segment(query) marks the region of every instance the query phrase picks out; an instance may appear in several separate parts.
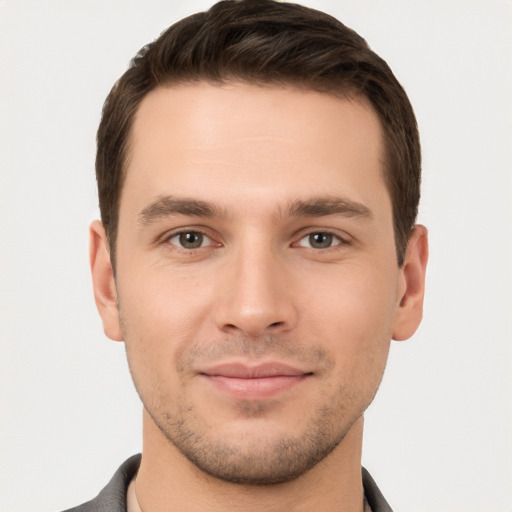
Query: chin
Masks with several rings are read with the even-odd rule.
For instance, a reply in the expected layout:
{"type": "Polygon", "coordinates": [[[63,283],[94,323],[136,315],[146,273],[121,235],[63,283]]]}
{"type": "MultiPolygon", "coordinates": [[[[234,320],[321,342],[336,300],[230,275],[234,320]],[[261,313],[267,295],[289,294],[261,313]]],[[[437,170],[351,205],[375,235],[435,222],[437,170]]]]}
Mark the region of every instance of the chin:
{"type": "MultiPolygon", "coordinates": [[[[192,417],[181,417],[181,421],[170,421],[170,415],[166,415],[166,422],[153,419],[168,442],[192,463],[204,473],[222,481],[243,485],[272,485],[291,481],[306,473],[331,453],[341,442],[358,417],[347,421],[339,421],[339,415],[335,415],[331,409],[327,408],[303,424],[301,428],[289,429],[286,425],[276,424],[263,419],[259,420],[253,417],[243,425],[239,422],[228,429],[215,425],[208,426],[192,417]]],[[[251,411],[255,412],[255,404],[251,404],[251,411]]]]}

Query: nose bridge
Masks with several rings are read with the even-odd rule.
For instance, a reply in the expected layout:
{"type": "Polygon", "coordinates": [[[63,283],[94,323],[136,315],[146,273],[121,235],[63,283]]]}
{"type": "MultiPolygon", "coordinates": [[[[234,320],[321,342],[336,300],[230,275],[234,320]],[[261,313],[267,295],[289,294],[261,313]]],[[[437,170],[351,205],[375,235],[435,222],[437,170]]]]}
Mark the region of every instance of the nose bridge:
{"type": "Polygon", "coordinates": [[[296,320],[296,311],[290,296],[287,284],[287,274],[284,262],[276,253],[271,240],[263,240],[259,237],[247,235],[241,243],[234,248],[232,256],[229,260],[226,287],[222,303],[218,305],[217,323],[220,329],[227,330],[237,330],[251,336],[258,336],[266,333],[292,329],[296,320]]]}

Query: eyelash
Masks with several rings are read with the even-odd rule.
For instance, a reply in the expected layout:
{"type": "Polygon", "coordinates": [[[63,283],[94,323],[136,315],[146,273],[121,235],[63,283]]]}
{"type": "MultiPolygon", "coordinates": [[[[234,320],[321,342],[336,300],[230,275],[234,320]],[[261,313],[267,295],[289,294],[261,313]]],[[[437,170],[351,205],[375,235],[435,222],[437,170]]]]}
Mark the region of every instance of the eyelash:
{"type": "Polygon", "coordinates": [[[185,229],[164,235],[161,240],[161,243],[167,245],[171,245],[179,250],[184,251],[188,253],[194,252],[200,249],[203,249],[209,246],[215,246],[220,247],[222,244],[218,242],[214,242],[213,238],[203,231],[199,229],[185,229]],[[206,239],[210,242],[205,245],[201,245],[198,247],[194,247],[190,248],[184,247],[177,241],[176,243],[171,242],[171,240],[187,235],[199,235],[203,238],[202,242],[206,239]]]}
{"type": "MultiPolygon", "coordinates": [[[[200,229],[182,229],[182,230],[167,234],[161,239],[161,244],[171,245],[179,250],[189,253],[196,252],[200,249],[204,249],[209,246],[219,247],[223,245],[219,242],[214,242],[213,238],[200,229]],[[183,247],[181,237],[185,235],[193,235],[198,235],[202,238],[201,243],[203,243],[205,238],[210,241],[205,245],[200,245],[197,247],[183,247]],[[179,239],[174,243],[170,241],[177,238],[179,239]]],[[[342,246],[350,245],[351,241],[339,235],[328,230],[313,230],[304,234],[295,242],[290,245],[293,247],[301,247],[320,252],[339,249],[342,246]],[[312,247],[310,236],[319,235],[327,236],[331,240],[332,244],[327,247],[312,247]],[[309,238],[309,245],[304,245],[299,242],[309,238]]]]}
{"type": "Polygon", "coordinates": [[[349,245],[350,241],[336,233],[334,233],[328,230],[314,230],[304,234],[293,244],[294,246],[303,247],[317,251],[335,250],[340,248],[339,246],[349,245]],[[332,244],[327,247],[311,247],[311,245],[306,246],[299,243],[307,238],[311,244],[311,237],[315,235],[321,235],[329,237],[332,242],[332,244]]]}

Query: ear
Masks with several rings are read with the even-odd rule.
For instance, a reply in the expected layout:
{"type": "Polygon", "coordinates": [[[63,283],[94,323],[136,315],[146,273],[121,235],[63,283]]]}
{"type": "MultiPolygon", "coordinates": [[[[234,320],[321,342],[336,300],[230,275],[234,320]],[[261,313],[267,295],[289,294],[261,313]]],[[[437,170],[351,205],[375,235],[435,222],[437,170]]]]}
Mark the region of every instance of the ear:
{"type": "Polygon", "coordinates": [[[111,339],[115,341],[122,341],[123,339],[117,303],[117,291],[110,256],[109,247],[104,227],[100,221],[96,220],[90,225],[90,264],[91,268],[95,301],[99,313],[101,317],[105,334],[111,339]]]}
{"type": "Polygon", "coordinates": [[[428,258],[428,236],[427,229],[421,225],[416,225],[407,247],[404,263],[400,271],[399,293],[397,309],[393,333],[393,339],[401,341],[407,339],[412,336],[417,329],[422,319],[423,313],[423,303],[425,287],[425,277],[428,258]]]}

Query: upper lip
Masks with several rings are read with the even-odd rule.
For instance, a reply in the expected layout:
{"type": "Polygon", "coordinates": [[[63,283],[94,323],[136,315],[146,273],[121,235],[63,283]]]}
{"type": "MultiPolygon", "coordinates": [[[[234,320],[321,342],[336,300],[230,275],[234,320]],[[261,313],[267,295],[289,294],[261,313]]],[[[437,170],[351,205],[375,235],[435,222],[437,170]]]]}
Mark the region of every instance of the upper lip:
{"type": "Polygon", "coordinates": [[[255,365],[235,362],[233,363],[222,363],[201,371],[199,373],[209,376],[220,376],[229,378],[252,379],[282,376],[302,376],[311,373],[283,363],[275,362],[267,362],[255,365]]]}

